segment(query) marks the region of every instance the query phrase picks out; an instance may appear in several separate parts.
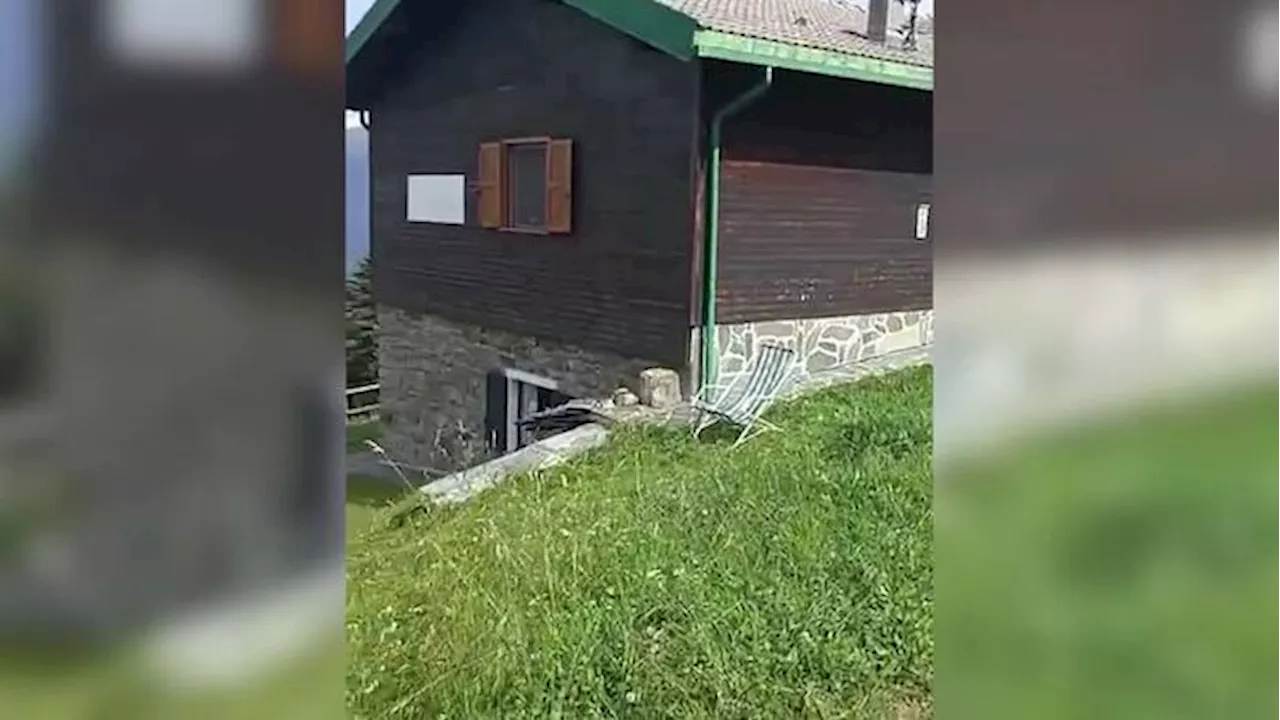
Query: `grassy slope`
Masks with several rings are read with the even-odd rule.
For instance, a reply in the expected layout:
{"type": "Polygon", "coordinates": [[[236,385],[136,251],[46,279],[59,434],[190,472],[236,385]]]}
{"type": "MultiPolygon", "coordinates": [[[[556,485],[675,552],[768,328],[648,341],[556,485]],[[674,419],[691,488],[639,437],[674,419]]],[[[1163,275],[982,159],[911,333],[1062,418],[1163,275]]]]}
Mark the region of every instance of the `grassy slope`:
{"type": "Polygon", "coordinates": [[[357,476],[349,476],[346,481],[345,527],[347,542],[351,543],[371,526],[382,510],[390,507],[406,493],[406,487],[398,484],[394,480],[357,476]]]}
{"type": "Polygon", "coordinates": [[[888,707],[928,701],[932,681],[931,370],[919,369],[814,396],[778,410],[772,418],[786,429],[730,451],[727,440],[694,442],[685,433],[653,431],[622,434],[604,451],[496,490],[464,508],[417,516],[401,527],[379,520],[349,545],[347,626],[350,652],[348,703],[356,717],[505,716],[783,717],[837,714],[879,715],[888,707]]]}
{"type": "Polygon", "coordinates": [[[942,472],[937,497],[939,696],[945,699],[946,716],[992,720],[1032,718],[1235,718],[1276,716],[1277,528],[1276,384],[1263,383],[1228,393],[1152,407],[1107,422],[1061,432],[1054,437],[942,472]]]}
{"type": "Polygon", "coordinates": [[[376,441],[380,440],[382,427],[378,421],[348,424],[346,428],[346,448],[348,452],[355,451],[363,452],[369,450],[366,441],[371,440],[376,441]]]}

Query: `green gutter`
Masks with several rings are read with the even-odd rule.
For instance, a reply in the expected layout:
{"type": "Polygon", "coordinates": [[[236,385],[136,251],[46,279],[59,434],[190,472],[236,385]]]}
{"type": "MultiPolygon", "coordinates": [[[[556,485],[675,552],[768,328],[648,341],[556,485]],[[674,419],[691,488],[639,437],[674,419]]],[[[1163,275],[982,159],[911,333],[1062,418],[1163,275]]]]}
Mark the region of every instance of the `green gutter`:
{"type": "Polygon", "coordinates": [[[933,91],[933,71],[931,67],[866,56],[843,53],[711,30],[699,30],[693,38],[698,56],[859,80],[933,91]]]}
{"type": "Polygon", "coordinates": [[[774,68],[766,65],[764,77],[761,82],[749,89],[715,113],[710,123],[708,168],[706,174],[703,267],[703,304],[700,383],[704,385],[715,384],[718,373],[719,360],[717,348],[716,315],[718,271],[718,252],[722,127],[724,120],[740,112],[760,98],[773,84],[774,68]]]}

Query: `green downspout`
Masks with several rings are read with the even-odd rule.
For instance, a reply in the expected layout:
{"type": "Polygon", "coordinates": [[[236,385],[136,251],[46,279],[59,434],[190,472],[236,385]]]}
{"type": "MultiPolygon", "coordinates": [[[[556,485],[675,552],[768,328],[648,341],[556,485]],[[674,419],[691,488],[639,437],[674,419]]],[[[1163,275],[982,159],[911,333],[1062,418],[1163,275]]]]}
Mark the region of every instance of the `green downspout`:
{"type": "Polygon", "coordinates": [[[725,119],[743,110],[762,96],[773,85],[774,67],[765,67],[765,75],[761,82],[749,89],[715,113],[710,123],[709,144],[709,158],[706,176],[703,261],[703,302],[700,382],[704,385],[714,384],[718,371],[718,354],[716,334],[716,310],[721,158],[722,125],[725,119]]]}

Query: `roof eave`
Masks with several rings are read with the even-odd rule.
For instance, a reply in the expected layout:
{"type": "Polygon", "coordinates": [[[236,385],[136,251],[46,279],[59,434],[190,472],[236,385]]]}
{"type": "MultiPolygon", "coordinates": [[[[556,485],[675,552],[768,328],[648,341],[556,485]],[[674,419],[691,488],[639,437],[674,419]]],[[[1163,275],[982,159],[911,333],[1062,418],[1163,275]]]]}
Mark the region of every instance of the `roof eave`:
{"type": "Polygon", "coordinates": [[[694,38],[699,26],[692,18],[661,3],[650,0],[642,2],[620,2],[616,0],[561,0],[566,4],[613,28],[683,61],[695,58],[694,38]]]}
{"type": "MultiPolygon", "coordinates": [[[[566,4],[683,62],[699,57],[718,59],[919,89],[931,92],[933,87],[933,70],[930,66],[803,46],[785,42],[703,28],[692,18],[653,0],[638,2],[620,3],[615,0],[561,0],[566,4]]],[[[348,73],[386,21],[401,4],[401,0],[376,0],[346,40],[345,62],[348,73]]],[[[352,100],[349,86],[348,107],[357,109],[366,104],[363,99],[352,100]]]]}
{"type": "Polygon", "coordinates": [[[350,65],[364,48],[379,28],[396,8],[402,0],[376,0],[346,39],[345,46],[345,64],[350,65]]]}
{"type": "Polygon", "coordinates": [[[694,34],[696,56],[786,69],[930,91],[934,88],[932,67],[861,55],[850,54],[713,30],[701,29],[694,34]]]}

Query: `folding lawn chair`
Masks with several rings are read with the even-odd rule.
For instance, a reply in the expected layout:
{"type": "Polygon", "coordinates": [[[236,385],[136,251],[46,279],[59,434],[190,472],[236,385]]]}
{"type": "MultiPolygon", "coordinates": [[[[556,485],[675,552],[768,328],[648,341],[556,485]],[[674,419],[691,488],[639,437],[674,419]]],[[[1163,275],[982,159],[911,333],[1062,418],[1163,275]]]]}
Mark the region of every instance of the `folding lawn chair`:
{"type": "Polygon", "coordinates": [[[776,399],[787,382],[791,379],[796,355],[792,349],[775,345],[761,344],[745,372],[735,375],[727,385],[704,385],[694,397],[693,407],[697,414],[693,433],[695,438],[704,430],[719,421],[725,421],[742,428],[734,447],[767,430],[780,430],[760,416],[776,399]]]}

